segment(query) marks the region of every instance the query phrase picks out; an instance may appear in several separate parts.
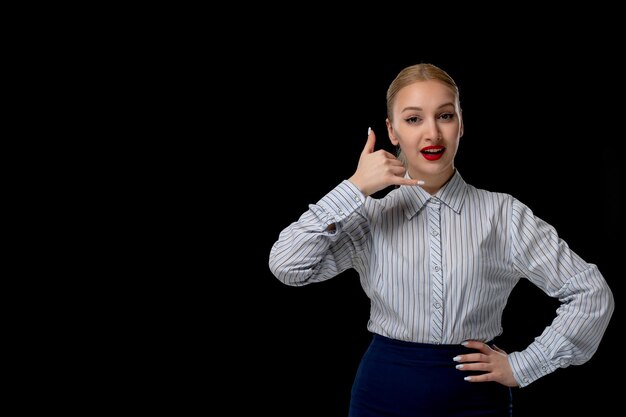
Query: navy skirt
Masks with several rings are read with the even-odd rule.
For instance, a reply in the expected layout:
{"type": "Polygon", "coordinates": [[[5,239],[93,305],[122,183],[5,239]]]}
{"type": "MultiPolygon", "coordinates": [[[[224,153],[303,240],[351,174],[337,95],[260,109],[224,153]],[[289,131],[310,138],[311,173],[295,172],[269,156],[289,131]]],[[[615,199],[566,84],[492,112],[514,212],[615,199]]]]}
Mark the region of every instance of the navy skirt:
{"type": "Polygon", "coordinates": [[[439,345],[415,343],[395,340],[375,334],[371,343],[362,359],[356,375],[352,390],[349,417],[466,417],[473,416],[510,417],[512,412],[512,398],[511,389],[496,382],[472,383],[464,380],[464,377],[482,372],[460,371],[454,367],[459,363],[452,361],[456,355],[478,352],[460,345],[439,345]]]}

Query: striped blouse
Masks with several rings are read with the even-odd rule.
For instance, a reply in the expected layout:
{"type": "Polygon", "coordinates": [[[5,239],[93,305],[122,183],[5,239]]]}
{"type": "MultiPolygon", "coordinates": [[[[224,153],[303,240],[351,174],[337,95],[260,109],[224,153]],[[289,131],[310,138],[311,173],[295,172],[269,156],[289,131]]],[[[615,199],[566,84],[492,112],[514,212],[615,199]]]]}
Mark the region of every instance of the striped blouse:
{"type": "Polygon", "coordinates": [[[418,186],[400,186],[379,199],[364,196],[354,184],[346,179],[282,231],[270,251],[269,266],[274,275],[285,284],[296,286],[327,280],[352,267],[359,273],[362,288],[372,302],[368,327],[371,332],[399,340],[436,344],[457,344],[468,339],[488,341],[502,333],[501,318],[509,295],[520,278],[528,279],[551,297],[558,298],[561,304],[552,323],[523,351],[509,353],[509,360],[516,380],[521,388],[558,368],[585,363],[597,349],[614,309],[612,293],[596,265],[585,262],[560,239],[553,227],[534,215],[529,208],[508,194],[484,191],[467,184],[457,171],[449,182],[432,196],[418,186]]]}

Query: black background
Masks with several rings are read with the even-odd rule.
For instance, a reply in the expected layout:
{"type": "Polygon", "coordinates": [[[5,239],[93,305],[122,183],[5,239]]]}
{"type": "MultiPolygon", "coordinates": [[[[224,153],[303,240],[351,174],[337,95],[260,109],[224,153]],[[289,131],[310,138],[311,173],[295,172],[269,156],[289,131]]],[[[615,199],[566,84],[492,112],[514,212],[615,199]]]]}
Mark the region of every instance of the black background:
{"type": "MultiPolygon", "coordinates": [[[[141,8],[125,31],[114,18],[98,31],[102,44],[83,39],[94,60],[83,62],[83,50],[71,54],[80,63],[63,75],[90,99],[73,103],[81,110],[71,117],[94,151],[80,156],[89,164],[95,154],[107,162],[97,167],[104,188],[78,170],[74,175],[86,183],[70,216],[78,215],[81,232],[98,241],[77,239],[75,253],[55,244],[79,269],[79,282],[60,287],[64,295],[43,294],[54,305],[36,318],[50,321],[58,339],[38,336],[29,354],[35,367],[43,360],[54,372],[25,371],[23,377],[43,387],[28,405],[127,410],[171,410],[171,414],[303,416],[346,416],[353,377],[371,335],[366,330],[369,306],[353,270],[323,283],[297,288],[282,285],[267,268],[270,250],[281,230],[355,170],[370,125],[378,133],[377,147],[392,150],[384,129],[386,88],[402,67],[429,61],[448,71],[460,86],[465,128],[456,163],[465,180],[476,187],[511,193],[551,224],[579,255],[600,267],[615,295],[617,309],[596,355],[584,365],[561,369],[514,393],[515,417],[562,413],[576,415],[583,406],[592,404],[596,415],[610,415],[621,406],[621,324],[622,254],[621,153],[624,136],[622,38],[605,14],[592,16],[586,6],[577,20],[558,11],[552,18],[532,11],[508,32],[510,13],[494,27],[472,20],[470,28],[455,33],[450,11],[408,13],[413,20],[405,27],[383,28],[385,22],[401,15],[388,7],[369,8],[355,30],[334,10],[295,11],[260,3],[228,16],[204,11],[141,8]],[[102,211],[83,220],[78,211],[93,207],[102,211]],[[84,189],[96,193],[94,201],[82,201],[84,189]],[[94,127],[103,134],[94,141],[89,134],[94,127]],[[549,33],[538,33],[537,18],[549,33]],[[62,307],[63,317],[54,316],[55,308],[62,307]],[[94,114],[103,117],[93,127],[94,114]],[[426,20],[438,27],[424,28],[426,20]],[[483,30],[484,36],[466,36],[483,30]]],[[[514,290],[504,315],[502,349],[523,350],[553,318],[557,304],[523,280],[514,290]]],[[[51,278],[46,263],[43,277],[50,286],[65,282],[66,269],[51,278]]],[[[46,71],[53,63],[34,67],[46,71]]]]}
{"type": "MultiPolygon", "coordinates": [[[[477,187],[509,193],[531,207],[536,214],[553,225],[574,251],[590,262],[598,265],[615,294],[617,309],[596,355],[586,364],[558,370],[523,389],[514,389],[514,415],[518,417],[555,413],[576,413],[583,404],[592,404],[598,415],[609,415],[618,404],[616,385],[609,382],[609,378],[620,378],[617,330],[620,320],[621,277],[616,254],[621,246],[621,170],[617,148],[622,140],[622,87],[615,83],[624,68],[612,56],[591,50],[553,53],[539,59],[523,48],[462,55],[452,52],[422,53],[417,49],[394,53],[365,48],[358,51],[341,42],[330,45],[302,44],[296,50],[279,45],[264,50],[262,62],[250,60],[251,72],[240,67],[236,115],[228,129],[231,139],[246,136],[246,146],[231,150],[249,181],[232,189],[245,224],[231,223],[242,242],[228,250],[237,260],[229,298],[236,304],[223,315],[237,318],[225,326],[233,372],[225,376],[227,390],[253,405],[257,411],[277,415],[346,416],[353,376],[371,335],[367,332],[368,302],[359,285],[357,274],[352,269],[329,281],[300,288],[287,287],[274,278],[267,265],[270,248],[280,231],[332,188],[353,173],[370,125],[378,136],[377,148],[392,149],[384,128],[386,87],[403,66],[429,61],[447,70],[459,85],[465,125],[456,165],[467,182],[477,187]],[[243,345],[244,354],[232,352],[243,345]]],[[[523,279],[513,291],[504,315],[501,347],[508,351],[524,349],[553,319],[558,304],[523,279]]]]}

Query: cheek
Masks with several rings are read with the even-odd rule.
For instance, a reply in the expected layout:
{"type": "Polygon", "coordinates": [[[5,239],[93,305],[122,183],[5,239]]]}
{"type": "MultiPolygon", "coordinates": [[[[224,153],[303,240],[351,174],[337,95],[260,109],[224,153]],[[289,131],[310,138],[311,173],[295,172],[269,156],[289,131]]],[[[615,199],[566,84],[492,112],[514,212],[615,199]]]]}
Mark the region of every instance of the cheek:
{"type": "Polygon", "coordinates": [[[460,124],[456,124],[452,125],[446,125],[444,132],[447,138],[454,139],[461,136],[463,130],[460,124]]]}
{"type": "Polygon", "coordinates": [[[420,142],[420,138],[421,136],[419,133],[415,132],[406,132],[406,133],[401,135],[401,136],[396,135],[400,142],[400,145],[403,146],[409,147],[414,146],[420,142]]]}

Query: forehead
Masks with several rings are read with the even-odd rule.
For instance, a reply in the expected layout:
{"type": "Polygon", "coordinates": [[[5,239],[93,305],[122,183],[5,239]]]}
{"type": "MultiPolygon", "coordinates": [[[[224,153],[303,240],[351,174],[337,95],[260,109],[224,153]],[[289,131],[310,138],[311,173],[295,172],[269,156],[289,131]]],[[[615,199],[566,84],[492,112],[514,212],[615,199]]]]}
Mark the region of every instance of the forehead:
{"type": "Polygon", "coordinates": [[[394,105],[395,110],[401,109],[405,107],[419,107],[423,109],[436,108],[449,103],[456,106],[457,98],[453,90],[442,82],[433,80],[415,82],[404,87],[398,91],[394,105]]]}

